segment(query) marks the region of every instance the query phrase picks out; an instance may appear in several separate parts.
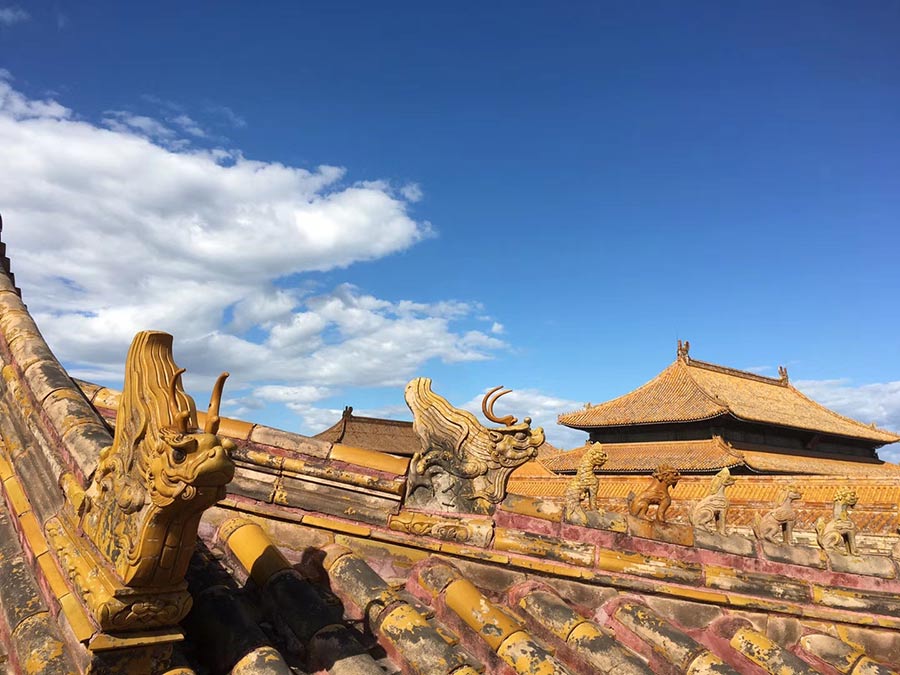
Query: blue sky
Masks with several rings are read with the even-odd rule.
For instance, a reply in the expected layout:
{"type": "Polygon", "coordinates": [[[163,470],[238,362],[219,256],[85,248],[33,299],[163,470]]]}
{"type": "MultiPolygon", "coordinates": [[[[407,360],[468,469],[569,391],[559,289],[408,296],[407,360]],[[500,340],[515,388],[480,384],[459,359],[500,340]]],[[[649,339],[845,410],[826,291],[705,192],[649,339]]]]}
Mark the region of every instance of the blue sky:
{"type": "MultiPolygon", "coordinates": [[[[192,372],[200,401],[212,375],[224,368],[235,373],[227,412],[310,433],[326,425],[345,404],[379,414],[403,414],[402,382],[420,373],[435,378],[435,390],[462,405],[497,383],[516,389],[507,405],[550,426],[558,412],[617,396],[648,380],[674,358],[676,338],[689,339],[698,358],[774,375],[781,363],[810,395],[850,415],[900,429],[900,357],[895,300],[900,284],[897,250],[900,243],[900,6],[896,3],[588,3],[425,3],[106,3],[0,3],[0,105],[11,162],[0,162],[0,209],[17,279],[58,356],[77,372],[115,385],[131,332],[156,327],[176,334],[176,358],[192,372]]],[[[582,437],[547,428],[551,440],[572,446],[582,437]]]]}

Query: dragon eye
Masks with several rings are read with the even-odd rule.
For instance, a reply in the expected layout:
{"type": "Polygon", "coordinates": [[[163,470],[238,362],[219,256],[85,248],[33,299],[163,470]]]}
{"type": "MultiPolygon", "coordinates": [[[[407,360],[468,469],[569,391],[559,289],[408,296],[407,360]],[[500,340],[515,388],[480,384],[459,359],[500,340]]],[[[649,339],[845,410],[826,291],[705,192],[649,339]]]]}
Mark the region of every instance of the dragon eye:
{"type": "Polygon", "coordinates": [[[182,449],[178,448],[173,448],[172,456],[175,463],[179,464],[183,462],[186,458],[186,454],[182,449]]]}

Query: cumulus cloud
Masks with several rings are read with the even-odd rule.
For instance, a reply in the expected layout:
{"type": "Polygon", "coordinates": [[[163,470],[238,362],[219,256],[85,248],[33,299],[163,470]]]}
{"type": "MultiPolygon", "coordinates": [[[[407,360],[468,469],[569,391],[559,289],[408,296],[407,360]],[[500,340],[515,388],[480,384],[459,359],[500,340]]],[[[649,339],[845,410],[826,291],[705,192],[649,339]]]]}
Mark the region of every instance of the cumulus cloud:
{"type": "Polygon", "coordinates": [[[195,387],[226,367],[231,373],[232,410],[251,410],[261,405],[279,404],[311,419],[317,415],[314,403],[340,391],[340,387],[400,385],[430,359],[454,362],[486,359],[506,345],[478,321],[479,304],[452,300],[424,304],[416,298],[383,299],[345,283],[329,290],[303,284],[303,272],[336,270],[405,250],[431,234],[430,225],[412,216],[411,204],[422,192],[391,187],[389,181],[351,181],[342,167],[324,165],[310,169],[252,160],[231,149],[196,149],[184,135],[197,139],[205,132],[193,118],[174,108],[161,119],[110,109],[99,122],[88,121],[56,101],[34,99],[14,89],[8,76],[0,76],[0,201],[6,225],[4,236],[25,299],[54,350],[79,374],[109,381],[120,372],[133,333],[151,327],[176,335],[176,358],[194,374],[195,387]]]}
{"type": "Polygon", "coordinates": [[[18,6],[13,6],[9,7],[0,7],[0,25],[7,26],[11,26],[18,23],[24,22],[30,19],[30,14],[18,6]]]}
{"type": "MultiPolygon", "coordinates": [[[[847,416],[865,423],[874,423],[880,427],[895,432],[900,430],[900,381],[855,385],[845,378],[831,380],[803,380],[792,383],[802,392],[823,405],[847,416]]],[[[900,450],[890,445],[879,450],[879,456],[886,461],[900,462],[900,450]]]]}

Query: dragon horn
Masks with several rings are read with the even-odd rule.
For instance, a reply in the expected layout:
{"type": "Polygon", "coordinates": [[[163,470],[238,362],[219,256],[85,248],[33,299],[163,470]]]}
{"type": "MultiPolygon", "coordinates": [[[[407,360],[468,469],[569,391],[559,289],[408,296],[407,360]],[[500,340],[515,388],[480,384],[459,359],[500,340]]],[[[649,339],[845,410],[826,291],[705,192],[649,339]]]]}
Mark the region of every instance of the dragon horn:
{"type": "Polygon", "coordinates": [[[501,385],[490,390],[484,397],[482,404],[482,411],[487,419],[495,423],[506,426],[511,426],[515,424],[517,420],[514,416],[508,415],[501,418],[496,417],[493,412],[493,405],[499,398],[507,394],[512,390],[506,389],[501,385]]]}
{"type": "Polygon", "coordinates": [[[185,368],[179,368],[172,376],[169,383],[169,404],[174,426],[180,433],[185,433],[188,431],[187,426],[187,421],[190,415],[190,411],[181,411],[178,401],[177,395],[176,382],[181,374],[185,372],[185,368]]]}
{"type": "Polygon", "coordinates": [[[229,375],[229,372],[224,372],[219,375],[214,385],[212,392],[206,419],[204,432],[217,435],[220,421],[219,412],[220,403],[225,381],[229,375]]]}

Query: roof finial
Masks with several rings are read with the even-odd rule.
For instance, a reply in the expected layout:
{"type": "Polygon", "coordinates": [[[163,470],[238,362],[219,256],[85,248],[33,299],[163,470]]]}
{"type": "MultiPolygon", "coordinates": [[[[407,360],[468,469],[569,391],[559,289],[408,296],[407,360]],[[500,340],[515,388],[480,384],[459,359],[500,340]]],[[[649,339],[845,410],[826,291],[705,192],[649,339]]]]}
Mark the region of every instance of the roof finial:
{"type": "Polygon", "coordinates": [[[677,342],[677,360],[688,362],[690,361],[689,351],[690,347],[690,344],[688,340],[683,341],[679,339],[677,342]]]}
{"type": "Polygon", "coordinates": [[[788,384],[789,380],[787,368],[781,364],[778,369],[779,376],[782,384],[788,384]]]}
{"type": "Polygon", "coordinates": [[[347,418],[351,416],[353,412],[353,410],[352,406],[345,406],[342,414],[342,418],[347,418]]]}

